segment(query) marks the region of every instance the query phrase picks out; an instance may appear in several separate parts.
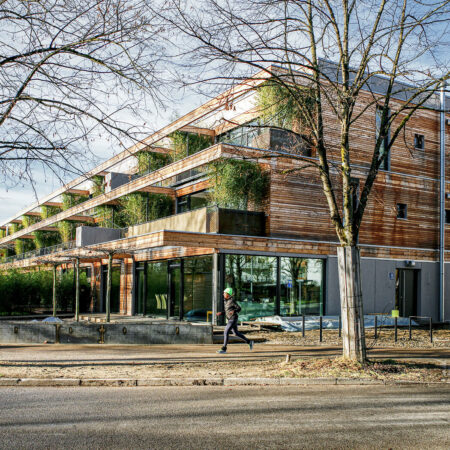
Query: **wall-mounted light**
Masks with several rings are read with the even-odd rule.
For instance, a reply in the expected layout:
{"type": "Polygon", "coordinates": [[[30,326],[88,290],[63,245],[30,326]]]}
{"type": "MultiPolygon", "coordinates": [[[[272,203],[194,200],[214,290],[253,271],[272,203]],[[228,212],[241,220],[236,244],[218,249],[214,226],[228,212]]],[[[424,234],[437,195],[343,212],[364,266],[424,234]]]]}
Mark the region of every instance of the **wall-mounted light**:
{"type": "Polygon", "coordinates": [[[407,260],[405,262],[405,266],[410,267],[414,267],[415,265],[415,261],[407,260]]]}

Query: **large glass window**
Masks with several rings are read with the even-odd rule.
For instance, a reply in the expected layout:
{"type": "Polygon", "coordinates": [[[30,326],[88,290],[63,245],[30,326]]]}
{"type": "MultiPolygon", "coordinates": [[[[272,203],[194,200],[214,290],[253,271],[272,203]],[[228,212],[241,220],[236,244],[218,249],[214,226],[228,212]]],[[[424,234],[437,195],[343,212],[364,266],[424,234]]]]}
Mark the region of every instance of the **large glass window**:
{"type": "Polygon", "coordinates": [[[184,259],[184,319],[190,321],[210,321],[212,312],[212,256],[199,257],[190,258],[184,259]]]}
{"type": "Polygon", "coordinates": [[[168,272],[167,267],[167,261],[160,262],[147,263],[147,269],[146,310],[146,314],[151,316],[164,317],[167,315],[168,272]]]}
{"type": "Polygon", "coordinates": [[[239,315],[241,321],[249,320],[254,318],[274,315],[276,311],[277,269],[277,257],[242,255],[226,255],[225,287],[232,287],[236,292],[235,297],[242,309],[239,315]]]}
{"type": "Polygon", "coordinates": [[[216,141],[220,142],[244,146],[254,146],[254,140],[257,136],[261,134],[261,129],[258,120],[254,120],[243,125],[235,128],[218,136],[216,141]]]}
{"type": "Polygon", "coordinates": [[[323,260],[319,259],[280,257],[280,315],[284,316],[311,315],[323,315],[323,260]]]}

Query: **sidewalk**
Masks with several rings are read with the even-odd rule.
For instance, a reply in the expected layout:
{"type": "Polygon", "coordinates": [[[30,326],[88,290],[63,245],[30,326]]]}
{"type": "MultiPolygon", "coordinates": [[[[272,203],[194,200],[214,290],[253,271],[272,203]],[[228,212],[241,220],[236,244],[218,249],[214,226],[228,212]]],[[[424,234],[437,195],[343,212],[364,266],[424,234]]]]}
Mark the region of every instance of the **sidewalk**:
{"type": "Polygon", "coordinates": [[[123,386],[156,385],[205,385],[209,384],[224,385],[249,384],[335,384],[352,383],[357,384],[403,382],[440,382],[447,379],[450,348],[421,349],[379,348],[370,350],[369,357],[372,361],[393,360],[401,361],[395,367],[380,363],[369,371],[333,362],[333,358],[341,356],[341,348],[336,346],[316,346],[306,347],[282,345],[257,344],[251,353],[245,344],[230,344],[228,353],[224,355],[217,354],[218,345],[36,345],[0,345],[0,385],[50,385],[69,386],[104,385],[123,386]]]}

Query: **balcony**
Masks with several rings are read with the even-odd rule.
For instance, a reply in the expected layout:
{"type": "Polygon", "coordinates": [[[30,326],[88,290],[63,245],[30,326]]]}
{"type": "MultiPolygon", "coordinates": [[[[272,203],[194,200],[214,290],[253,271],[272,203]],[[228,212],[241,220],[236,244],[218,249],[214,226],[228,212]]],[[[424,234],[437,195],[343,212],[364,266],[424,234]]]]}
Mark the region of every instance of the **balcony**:
{"type": "Polygon", "coordinates": [[[257,212],[210,207],[206,207],[182,213],[145,223],[129,227],[125,237],[131,237],[163,230],[208,233],[229,234],[238,235],[261,236],[265,236],[265,216],[264,212],[257,212]]]}

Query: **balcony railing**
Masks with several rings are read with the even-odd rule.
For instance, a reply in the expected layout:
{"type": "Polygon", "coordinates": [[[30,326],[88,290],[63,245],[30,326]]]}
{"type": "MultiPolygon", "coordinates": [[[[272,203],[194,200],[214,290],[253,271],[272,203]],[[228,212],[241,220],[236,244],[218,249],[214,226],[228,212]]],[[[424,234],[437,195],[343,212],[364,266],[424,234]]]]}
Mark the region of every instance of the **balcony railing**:
{"type": "Polygon", "coordinates": [[[40,257],[53,254],[58,252],[75,248],[75,241],[69,241],[49,247],[42,248],[31,251],[17,255],[12,256],[8,257],[1,261],[3,263],[11,263],[22,260],[36,257],[40,257]]]}

